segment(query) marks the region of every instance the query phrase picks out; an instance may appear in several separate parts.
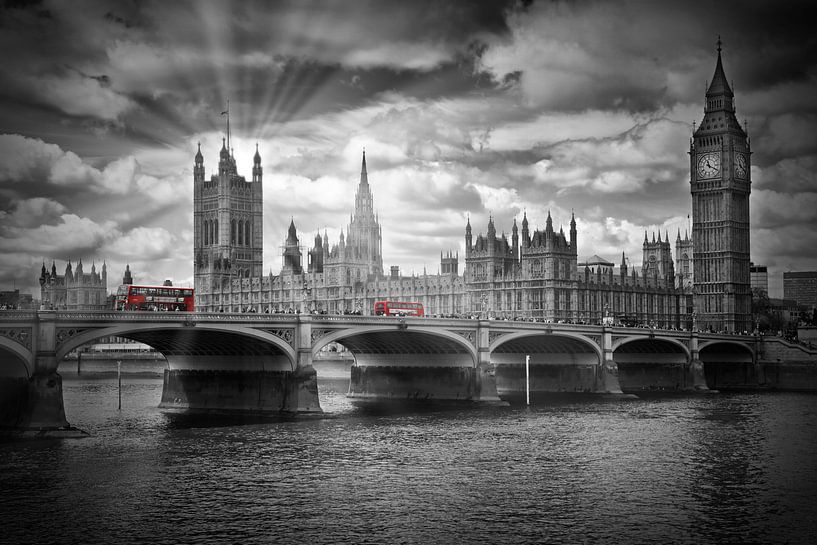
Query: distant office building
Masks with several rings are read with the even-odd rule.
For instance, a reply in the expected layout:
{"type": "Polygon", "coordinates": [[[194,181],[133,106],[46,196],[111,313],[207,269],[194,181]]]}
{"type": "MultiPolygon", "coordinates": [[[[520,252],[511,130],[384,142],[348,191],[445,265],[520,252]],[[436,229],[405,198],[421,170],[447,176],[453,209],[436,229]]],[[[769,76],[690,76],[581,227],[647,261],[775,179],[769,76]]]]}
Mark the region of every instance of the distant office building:
{"type": "Polygon", "coordinates": [[[794,300],[800,305],[813,308],[817,307],[817,271],[800,271],[798,272],[784,272],[783,277],[784,298],[794,300]]]}
{"type": "Polygon", "coordinates": [[[22,294],[16,289],[12,291],[0,291],[0,310],[9,310],[30,309],[34,306],[32,294],[22,294]]]}
{"type": "Polygon", "coordinates": [[[750,262],[750,282],[752,290],[762,290],[768,294],[768,277],[767,266],[761,265],[755,265],[750,262]]]}

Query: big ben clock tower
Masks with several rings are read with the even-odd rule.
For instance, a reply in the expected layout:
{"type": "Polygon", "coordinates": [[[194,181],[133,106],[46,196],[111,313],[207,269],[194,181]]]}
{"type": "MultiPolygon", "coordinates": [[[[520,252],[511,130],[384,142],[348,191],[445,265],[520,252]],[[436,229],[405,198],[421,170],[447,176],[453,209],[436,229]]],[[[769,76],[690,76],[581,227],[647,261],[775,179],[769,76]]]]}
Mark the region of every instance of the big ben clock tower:
{"type": "Polygon", "coordinates": [[[750,176],[750,146],[746,132],[739,124],[735,115],[734,96],[723,71],[721,56],[721,42],[718,38],[717,48],[718,54],[715,72],[707,91],[703,120],[694,132],[690,147],[690,180],[692,197],[694,294],[694,308],[699,329],[735,332],[752,330],[751,311],[749,214],[750,176]]]}

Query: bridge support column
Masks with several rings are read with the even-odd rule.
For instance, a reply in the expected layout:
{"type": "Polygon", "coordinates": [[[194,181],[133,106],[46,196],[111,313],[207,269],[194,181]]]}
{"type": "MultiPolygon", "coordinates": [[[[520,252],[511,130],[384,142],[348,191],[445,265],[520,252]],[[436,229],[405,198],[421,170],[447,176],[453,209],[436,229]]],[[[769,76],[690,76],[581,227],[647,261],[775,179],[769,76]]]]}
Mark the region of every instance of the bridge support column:
{"type": "Polygon", "coordinates": [[[686,371],[686,389],[694,391],[709,391],[706,381],[703,363],[700,359],[699,352],[699,340],[697,332],[692,332],[690,340],[690,350],[691,360],[688,365],[686,371]]]}
{"type": "Polygon", "coordinates": [[[296,340],[297,360],[291,384],[291,391],[289,397],[292,405],[287,409],[292,412],[322,412],[320,407],[317,384],[317,374],[312,364],[312,317],[306,313],[298,316],[298,324],[296,328],[296,340]]]}
{"type": "Polygon", "coordinates": [[[603,327],[601,339],[602,357],[597,371],[595,389],[595,393],[616,394],[623,394],[620,384],[619,378],[618,367],[613,357],[612,342],[612,336],[607,327],[603,327]]]}
{"type": "Polygon", "coordinates": [[[33,371],[29,377],[22,377],[5,380],[2,395],[3,401],[0,405],[0,427],[13,435],[62,437],[83,436],[87,434],[70,426],[65,416],[62,385],[62,377],[57,373],[55,311],[39,311],[37,325],[34,329],[34,339],[35,355],[33,371]]]}
{"type": "Polygon", "coordinates": [[[480,320],[477,332],[477,340],[478,358],[474,380],[474,401],[504,403],[498,396],[495,373],[495,368],[490,359],[490,321],[484,320],[480,320]]]}

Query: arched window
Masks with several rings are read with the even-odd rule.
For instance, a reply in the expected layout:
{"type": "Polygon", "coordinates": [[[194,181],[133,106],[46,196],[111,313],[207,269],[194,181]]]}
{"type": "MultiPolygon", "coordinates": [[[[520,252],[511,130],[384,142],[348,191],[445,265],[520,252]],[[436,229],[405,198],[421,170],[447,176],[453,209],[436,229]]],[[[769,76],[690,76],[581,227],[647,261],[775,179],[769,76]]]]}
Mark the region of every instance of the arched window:
{"type": "Polygon", "coordinates": [[[231,220],[230,238],[231,244],[236,244],[236,220],[231,220]]]}
{"type": "Polygon", "coordinates": [[[218,244],[219,240],[218,225],[218,221],[216,218],[213,222],[213,236],[211,242],[213,244],[218,244]]]}
{"type": "Polygon", "coordinates": [[[245,224],[245,245],[250,246],[251,244],[251,230],[250,221],[248,220],[245,224]]]}
{"type": "Polygon", "coordinates": [[[237,244],[239,245],[243,245],[244,244],[243,240],[244,236],[244,228],[243,221],[239,219],[238,224],[238,240],[237,244]]]}
{"type": "Polygon", "coordinates": [[[209,242],[208,224],[207,220],[204,220],[203,225],[203,244],[208,246],[209,242]]]}

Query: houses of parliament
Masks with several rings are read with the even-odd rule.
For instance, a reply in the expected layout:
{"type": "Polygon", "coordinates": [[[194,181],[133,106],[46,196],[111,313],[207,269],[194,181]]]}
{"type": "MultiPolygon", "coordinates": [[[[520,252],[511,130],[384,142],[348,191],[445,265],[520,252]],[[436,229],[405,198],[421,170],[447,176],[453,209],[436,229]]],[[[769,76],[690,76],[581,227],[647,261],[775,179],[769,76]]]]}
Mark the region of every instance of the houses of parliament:
{"type": "Polygon", "coordinates": [[[260,154],[256,148],[251,180],[240,175],[228,142],[222,144],[217,173],[207,180],[200,147],[194,159],[194,276],[197,310],[213,312],[359,312],[369,315],[377,299],[422,302],[427,314],[596,323],[615,321],[651,326],[739,331],[752,330],[749,267],[749,237],[750,149],[748,136],[735,117],[734,96],[723,71],[720,40],[715,72],[706,94],[703,119],[690,138],[690,188],[692,196],[692,233],[644,235],[641,268],[632,267],[623,253],[618,265],[597,256],[580,261],[577,252],[579,229],[573,216],[567,230],[555,227],[549,214],[543,227],[533,227],[525,214],[519,226],[513,218],[510,239],[498,233],[492,217],[483,231],[475,234],[469,219],[464,228],[464,268],[460,272],[460,254],[441,253],[439,273],[403,276],[395,266],[384,272],[381,229],[368,176],[364,151],[351,222],[335,243],[319,232],[305,251],[293,218],[282,249],[283,265],[279,274],[263,274],[262,170],[260,154]]]}

